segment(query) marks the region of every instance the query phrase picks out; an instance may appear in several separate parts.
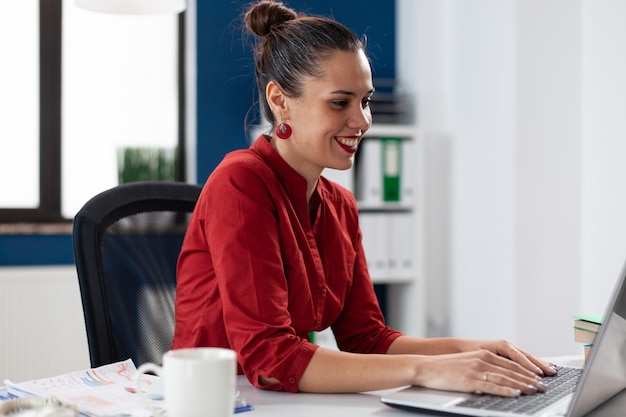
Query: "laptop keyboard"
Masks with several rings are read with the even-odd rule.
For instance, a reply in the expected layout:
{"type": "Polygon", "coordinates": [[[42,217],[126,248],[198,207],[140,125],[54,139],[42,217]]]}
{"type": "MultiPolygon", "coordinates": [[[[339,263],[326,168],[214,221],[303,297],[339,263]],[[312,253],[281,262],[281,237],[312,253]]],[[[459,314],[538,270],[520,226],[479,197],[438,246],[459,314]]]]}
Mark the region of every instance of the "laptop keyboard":
{"type": "Polygon", "coordinates": [[[503,397],[488,395],[476,395],[469,398],[458,404],[456,406],[479,409],[483,409],[521,414],[531,415],[551,404],[556,402],[574,391],[582,372],[582,368],[559,367],[557,376],[551,377],[544,377],[543,382],[547,384],[548,388],[545,393],[539,393],[532,395],[524,395],[515,398],[503,397]]]}

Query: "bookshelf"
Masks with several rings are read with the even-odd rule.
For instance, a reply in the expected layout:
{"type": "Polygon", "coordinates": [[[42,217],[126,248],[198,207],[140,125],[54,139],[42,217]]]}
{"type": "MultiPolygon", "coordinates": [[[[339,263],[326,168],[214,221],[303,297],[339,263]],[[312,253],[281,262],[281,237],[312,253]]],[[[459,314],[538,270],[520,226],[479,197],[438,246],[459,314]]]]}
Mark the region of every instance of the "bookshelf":
{"type": "Polygon", "coordinates": [[[354,193],[358,203],[364,247],[373,283],[387,285],[386,319],[390,326],[413,336],[426,336],[425,280],[423,273],[423,187],[422,183],[423,149],[417,126],[409,124],[374,124],[364,138],[357,153],[354,167],[348,171],[325,170],[322,175],[343,185],[354,193]],[[390,201],[384,197],[384,172],[385,157],[380,153],[388,151],[381,142],[389,138],[398,141],[392,155],[398,157],[399,195],[390,201]]]}

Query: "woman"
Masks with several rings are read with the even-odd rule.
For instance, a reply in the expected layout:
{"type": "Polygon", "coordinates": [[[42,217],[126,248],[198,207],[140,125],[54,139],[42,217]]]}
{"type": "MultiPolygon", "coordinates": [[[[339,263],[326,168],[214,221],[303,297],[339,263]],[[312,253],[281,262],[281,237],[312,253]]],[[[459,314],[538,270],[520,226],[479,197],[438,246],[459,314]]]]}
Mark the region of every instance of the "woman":
{"type": "Polygon", "coordinates": [[[373,122],[369,105],[374,90],[370,67],[361,42],[349,29],[329,19],[299,15],[279,2],[262,1],[250,7],[244,19],[249,30],[262,39],[257,51],[256,75],[264,116],[275,126],[271,135],[261,135],[248,150],[235,151],[225,157],[206,183],[189,226],[179,260],[176,306],[176,327],[173,348],[196,346],[218,346],[231,348],[238,352],[239,370],[257,387],[295,392],[356,392],[409,385],[510,396],[535,393],[546,389],[538,376],[556,374],[554,365],[546,364],[505,341],[480,341],[456,338],[425,339],[407,336],[385,326],[368,273],[361,243],[356,202],[349,192],[320,176],[324,168],[350,169],[361,139],[373,122]],[[309,343],[308,334],[332,326],[340,351],[328,350],[309,343]]]}

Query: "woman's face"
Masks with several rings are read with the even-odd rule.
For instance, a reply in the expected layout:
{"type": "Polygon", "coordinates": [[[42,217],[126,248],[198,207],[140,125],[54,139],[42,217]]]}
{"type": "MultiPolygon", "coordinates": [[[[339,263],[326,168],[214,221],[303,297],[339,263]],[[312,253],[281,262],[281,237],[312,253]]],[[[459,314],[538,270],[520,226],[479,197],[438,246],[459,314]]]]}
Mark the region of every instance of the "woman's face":
{"type": "Polygon", "coordinates": [[[324,168],[347,169],[353,165],[355,153],[364,133],[371,127],[372,118],[369,102],[374,90],[369,63],[363,51],[353,52],[338,51],[328,59],[322,62],[323,76],[319,78],[306,78],[303,87],[303,95],[295,98],[287,98],[288,109],[282,120],[291,125],[293,132],[285,144],[283,156],[293,168],[308,179],[316,179],[324,168]]]}

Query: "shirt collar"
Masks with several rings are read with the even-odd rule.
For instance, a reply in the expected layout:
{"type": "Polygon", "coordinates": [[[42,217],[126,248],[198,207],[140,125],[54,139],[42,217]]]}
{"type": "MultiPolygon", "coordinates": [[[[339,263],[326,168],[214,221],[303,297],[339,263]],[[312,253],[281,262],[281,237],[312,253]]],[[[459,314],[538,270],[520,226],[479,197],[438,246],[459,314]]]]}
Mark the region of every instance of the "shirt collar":
{"type": "Polygon", "coordinates": [[[266,135],[261,135],[250,147],[251,150],[259,155],[276,174],[288,193],[292,201],[302,201],[306,204],[306,190],[307,186],[306,179],[291,167],[278,153],[271,145],[269,139],[266,135]]]}

